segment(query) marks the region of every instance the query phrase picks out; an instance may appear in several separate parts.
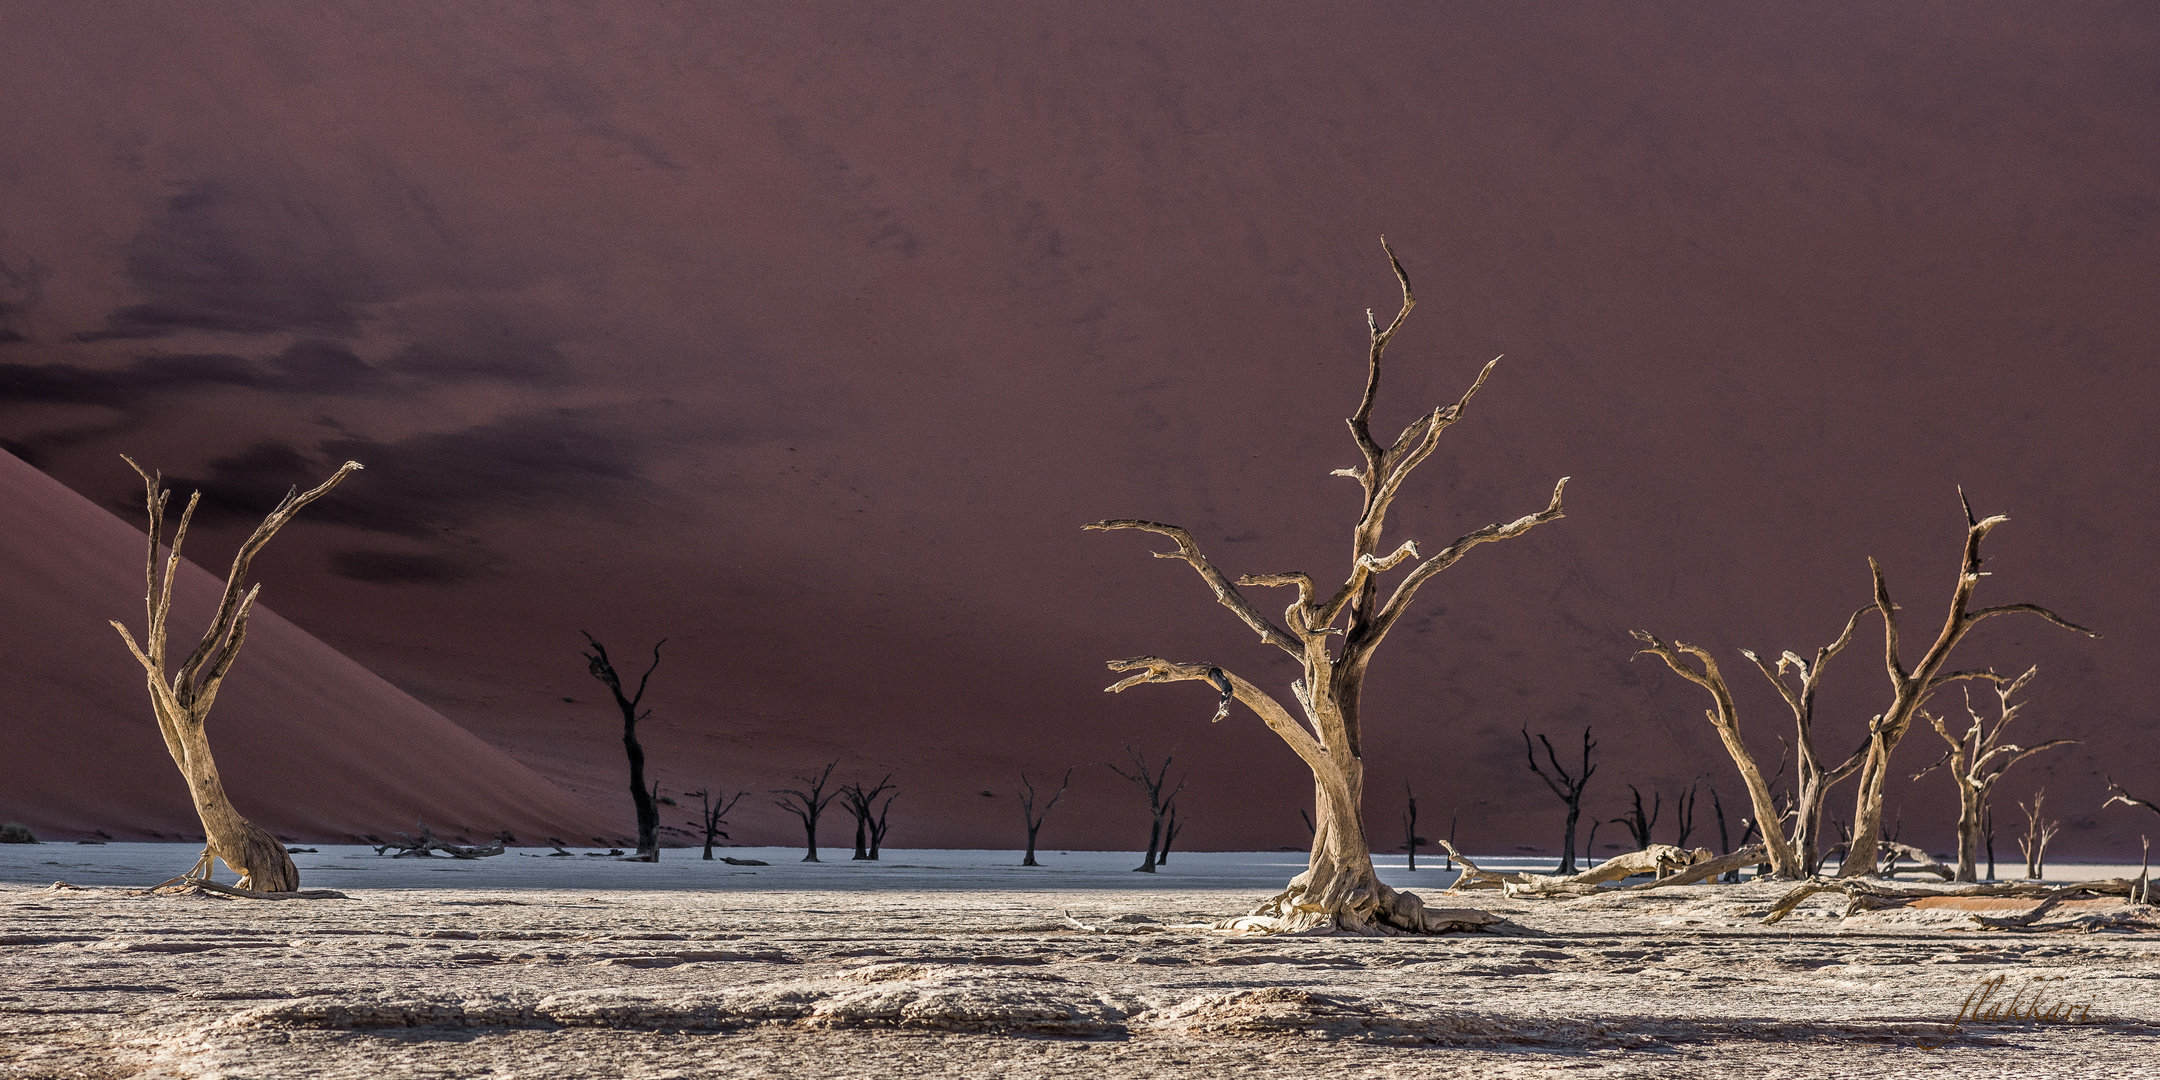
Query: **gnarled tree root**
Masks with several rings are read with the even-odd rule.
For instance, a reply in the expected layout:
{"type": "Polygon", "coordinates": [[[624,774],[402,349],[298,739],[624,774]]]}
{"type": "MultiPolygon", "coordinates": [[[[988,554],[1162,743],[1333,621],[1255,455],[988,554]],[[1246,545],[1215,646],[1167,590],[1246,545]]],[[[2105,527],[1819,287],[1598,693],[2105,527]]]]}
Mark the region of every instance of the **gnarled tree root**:
{"type": "Polygon", "coordinates": [[[1396,936],[1480,930],[1504,921],[1499,916],[1472,908],[1428,908],[1416,893],[1395,890],[1376,881],[1347,890],[1338,898],[1311,897],[1302,875],[1284,891],[1258,904],[1249,915],[1214,922],[1212,929],[1251,934],[1311,936],[1396,936]]]}

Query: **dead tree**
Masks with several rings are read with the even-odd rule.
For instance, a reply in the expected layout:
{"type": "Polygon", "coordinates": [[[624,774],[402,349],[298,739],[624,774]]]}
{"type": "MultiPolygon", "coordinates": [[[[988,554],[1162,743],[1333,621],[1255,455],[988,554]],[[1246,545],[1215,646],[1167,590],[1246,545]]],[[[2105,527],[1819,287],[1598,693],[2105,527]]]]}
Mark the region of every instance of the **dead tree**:
{"type": "Polygon", "coordinates": [[[1157,867],[1167,865],[1167,858],[1176,839],[1181,832],[1184,824],[1180,819],[1174,796],[1170,801],[1166,812],[1162,845],[1156,859],[1157,867]]]}
{"type": "Polygon", "coordinates": [[[1413,872],[1417,869],[1415,860],[1418,849],[1423,846],[1427,846],[1431,843],[1417,833],[1417,804],[1414,794],[1406,780],[1405,786],[1407,807],[1403,820],[1405,840],[1400,849],[1406,852],[1406,869],[1413,872]]]}
{"type": "Polygon", "coordinates": [[[1203,681],[1220,693],[1215,719],[1226,717],[1233,699],[1249,708],[1309,767],[1315,779],[1316,823],[1307,870],[1237,925],[1241,929],[1287,931],[1328,928],[1355,933],[1383,933],[1380,927],[1424,931],[1423,903],[1378,881],[1360,815],[1364,774],[1361,690],[1374,652],[1408,609],[1421,587],[1481,543],[1510,539],[1562,516],[1563,477],[1544,509],[1506,524],[1475,529],[1419,563],[1381,601],[1379,578],[1422,554],[1414,540],[1385,551],[1380,544],[1387,512],[1412,471],[1432,454],[1442,432],[1457,421],[1496,363],[1488,363],[1461,399],[1438,407],[1414,420],[1391,445],[1373,439],[1368,425],[1380,384],[1383,355],[1415,304],[1406,274],[1383,240],[1383,248],[1402,288],[1402,307],[1384,330],[1368,311],[1368,379],[1349,428],[1363,459],[1358,466],[1334,471],[1360,483],[1364,499],[1352,531],[1348,577],[1338,589],[1323,595],[1311,574],[1299,572],[1244,576],[1239,585],[1296,589],[1280,628],[1260,613],[1206,557],[1188,531],[1178,526],[1128,519],[1097,522],[1090,529],[1137,529],[1168,537],[1178,550],[1157,555],[1187,562],[1223,604],[1269,645],[1286,652],[1303,670],[1289,688],[1304,717],[1303,724],[1271,694],[1217,665],[1141,656],[1110,662],[1114,671],[1131,673],[1107,689],[1115,693],[1142,683],[1203,681]]]}
{"type": "Polygon", "coordinates": [[[1873,604],[1853,611],[1838,639],[1818,650],[1812,663],[1787,649],[1773,666],[1745,648],[1741,652],[1773,683],[1793,714],[1796,729],[1797,787],[1789,814],[1792,821],[1791,847],[1802,876],[1818,873],[1821,863],[1821,819],[1824,802],[1831,788],[1858,772],[1865,760],[1868,741],[1864,736],[1858,745],[1835,765],[1825,765],[1814,740],[1812,711],[1819,682],[1829,661],[1850,643],[1859,619],[1874,608],[1873,604]],[[1788,671],[1798,675],[1798,685],[1787,680],[1788,671]]]}
{"type": "Polygon", "coordinates": [[[1765,780],[1757,761],[1741,739],[1739,709],[1717,663],[1705,649],[1676,640],[1669,644],[1644,631],[1630,632],[1648,647],[1637,653],[1660,657],[1673,671],[1710,692],[1714,707],[1705,712],[1741,775],[1754,809],[1751,819],[1763,836],[1773,877],[1796,878],[1812,873],[1820,858],[1816,853],[1822,801],[1829,788],[1859,768],[1864,746],[1839,765],[1825,770],[1816,752],[1812,729],[1812,707],[1823,668],[1850,640],[1858,618],[1872,607],[1856,610],[1838,640],[1820,650],[1813,665],[1787,650],[1774,668],[1748,649],[1739,650],[1775,685],[1794,713],[1800,760],[1800,795],[1794,810],[1795,832],[1788,841],[1773,791],[1775,779],[1765,780]],[[1788,669],[1797,669],[1801,682],[1796,688],[1783,677],[1788,669]],[[1692,656],[1700,668],[1683,659],[1692,656]]]}
{"type": "Polygon", "coordinates": [[[1018,793],[1022,808],[1027,840],[1026,854],[1022,865],[1031,867],[1040,865],[1036,859],[1037,836],[1044,821],[1066,791],[1073,770],[1069,767],[1056,792],[1038,815],[1035,810],[1036,790],[1023,772],[1020,777],[1021,788],[1018,793]]]}
{"type": "Polygon", "coordinates": [[[1632,794],[1632,808],[1621,817],[1609,820],[1627,827],[1636,845],[1637,850],[1648,850],[1652,844],[1652,831],[1661,813],[1662,796],[1653,790],[1653,802],[1647,815],[1640,800],[1640,791],[1631,783],[1629,787],[1632,794]]]}
{"type": "Polygon", "coordinates": [[[603,645],[587,632],[581,631],[593,650],[583,654],[587,660],[589,673],[609,689],[623,718],[623,740],[630,768],[629,782],[634,804],[637,824],[637,852],[629,861],[657,862],[659,858],[658,834],[659,814],[656,796],[644,783],[645,756],[636,734],[636,724],[651,715],[651,710],[637,711],[652,673],[660,661],[660,647],[666,639],[662,639],[654,645],[652,662],[638,683],[635,693],[627,696],[603,645]]]}
{"type": "Polygon", "coordinates": [[[2060,821],[2043,821],[2044,789],[2036,794],[2030,804],[2018,803],[2026,818],[2026,832],[2019,840],[2019,847],[2026,861],[2026,878],[2040,880],[2044,875],[2045,849],[2059,830],[2060,821]]]}
{"type": "Polygon", "coordinates": [[[895,788],[890,784],[891,776],[889,772],[875,787],[866,788],[859,783],[845,785],[839,790],[842,804],[855,820],[855,831],[853,860],[875,860],[871,834],[878,817],[876,803],[878,796],[895,788]]]}
{"type": "Polygon", "coordinates": [[[774,804],[799,819],[806,831],[806,856],[802,861],[819,862],[817,830],[819,819],[829,803],[840,795],[839,790],[825,795],[824,787],[838,762],[830,762],[817,777],[799,776],[798,781],[803,785],[803,789],[777,789],[772,793],[784,796],[774,804]]]}
{"type": "Polygon", "coordinates": [[[898,795],[889,773],[874,787],[866,788],[859,783],[844,786],[839,790],[843,805],[855,819],[856,827],[854,860],[878,861],[882,841],[886,828],[886,816],[892,802],[898,795]],[[881,806],[877,801],[879,795],[891,791],[881,806]]]}
{"type": "Polygon", "coordinates": [[[242,816],[229,800],[212,755],[206,733],[206,717],[244,642],[250,615],[261,587],[245,581],[253,558],[303,507],[325,494],[362,465],[348,461],[319,486],[302,493],[290,489],[237,551],[214,618],[197,645],[169,676],[167,669],[168,618],[186,532],[201,494],[192,494],[175,533],[161,579],[158,562],[168,492],[159,473],[144,472],[133,460],[122,456],[144,481],[148,526],[146,570],[147,633],[140,644],[121,622],[111,622],[145,670],[153,711],[168,752],[183,775],[204,830],[206,846],[187,879],[208,880],[214,858],[239,874],[238,888],[250,892],[272,893],[298,890],[299,874],[281,842],[242,816]]]}
{"type": "Polygon", "coordinates": [[[733,797],[727,797],[723,791],[716,792],[708,788],[701,788],[695,791],[682,793],[687,797],[698,797],[701,801],[699,817],[687,823],[702,832],[703,844],[703,860],[710,861],[714,859],[714,842],[716,838],[731,839],[728,833],[719,828],[735,804],[748,792],[740,789],[733,797]]]}
{"type": "Polygon", "coordinates": [[[1125,748],[1134,763],[1135,771],[1128,773],[1113,763],[1105,763],[1116,774],[1138,785],[1147,794],[1151,816],[1150,839],[1142,865],[1135,868],[1135,872],[1155,873],[1162,847],[1164,820],[1176,795],[1184,788],[1185,778],[1181,777],[1179,784],[1164,795],[1168,771],[1175,754],[1167,755],[1159,768],[1152,772],[1144,756],[1128,744],[1125,748]]]}
{"type": "MultiPolygon", "coordinates": [[[[1567,811],[1561,863],[1556,873],[1567,876],[1575,873],[1575,842],[1583,791],[1596,767],[1589,759],[1597,744],[1590,737],[1591,727],[1585,726],[1581,761],[1577,774],[1572,776],[1559,764],[1553,746],[1544,734],[1537,736],[1547,753],[1554,775],[1548,776],[1539,765],[1526,728],[1522,729],[1529,766],[1567,806],[1567,811]]],[[[1594,858],[1594,852],[1587,857],[1594,858]]]]}
{"type": "Polygon", "coordinates": [[[1693,817],[1699,786],[1699,778],[1676,797],[1676,821],[1677,831],[1676,846],[1685,848],[1693,830],[1693,817]]]}
{"type": "Polygon", "coordinates": [[[1958,789],[1960,806],[1956,871],[1953,880],[1964,882],[1976,881],[1978,847],[1986,804],[1993,786],[2012,765],[2046,749],[2076,742],[2064,739],[2051,740],[2028,748],[2000,742],[2002,733],[2023,707],[2010,700],[2037,672],[2036,666],[2008,683],[1997,681],[1998,715],[1991,726],[1974,710],[1968,688],[1964,705],[1972,722],[1964,732],[1953,735],[1942,719],[1924,710],[1920,713],[1948,746],[1944,758],[1913,776],[1914,781],[1945,764],[1958,789]]]}
{"type": "Polygon", "coordinates": [[[1968,603],[1982,575],[1981,545],[1992,529],[2008,519],[2005,514],[1978,519],[1960,490],[1960,501],[1969,524],[1958,579],[1943,627],[1918,664],[1908,671],[1900,657],[1897,612],[1880,565],[1870,558],[1876,609],[1882,614],[1885,630],[1885,664],[1894,691],[1890,705],[1870,722],[1868,752],[1861,768],[1852,841],[1837,875],[1843,877],[1872,873],[1879,861],[1884,785],[1888,777],[1890,757],[1916,715],[1935,691],[1952,682],[1993,677],[1993,671],[1944,671],[1950,652],[1974,626],[1989,617],[2013,613],[2033,613],[2054,624],[2095,638],[2099,635],[2035,604],[2023,603],[2004,604],[1968,611],[1968,603]]]}

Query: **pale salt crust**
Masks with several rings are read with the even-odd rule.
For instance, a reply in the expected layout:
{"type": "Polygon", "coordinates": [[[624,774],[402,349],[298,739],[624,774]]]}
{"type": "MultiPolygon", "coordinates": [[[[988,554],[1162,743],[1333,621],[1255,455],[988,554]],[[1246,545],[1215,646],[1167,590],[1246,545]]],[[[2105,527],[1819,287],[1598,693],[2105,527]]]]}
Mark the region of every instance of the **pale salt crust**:
{"type": "MultiPolygon", "coordinates": [[[[1965,913],[1896,911],[1838,919],[1846,899],[1825,893],[1777,927],[1759,923],[1779,885],[1691,886],[1577,900],[1506,901],[1491,891],[1439,897],[1452,874],[1389,860],[1383,878],[1440,906],[1480,906],[1508,917],[1506,932],[1379,940],[1232,937],[1179,926],[1243,912],[1299,869],[1300,854],[1177,853],[1161,875],[1131,874],[1131,853],[1044,853],[1042,869],[1021,869],[1015,852],[888,851],[878,864],[849,862],[844,848],[809,866],[795,849],[726,849],[772,866],[736,867],[671,848],[658,866],[521,851],[479,861],[385,859],[362,847],[296,855],[305,887],[347,891],[350,900],[267,902],[125,894],[185,869],[194,853],[173,844],[0,847],[0,1077],[797,1077],[1510,1076],[1570,1069],[1608,1076],[2125,1076],[2160,1060],[2160,934],[1981,932],[1965,913]],[[1979,1023],[1945,1035],[1965,996],[1997,974],[2008,993],[2041,986],[2045,1002],[2090,1003],[2093,1024],[1979,1023]]],[[[2122,867],[2060,867],[2050,878],[2118,876],[2122,867]]],[[[1492,859],[1496,869],[1549,869],[1542,860],[1492,859]]]]}

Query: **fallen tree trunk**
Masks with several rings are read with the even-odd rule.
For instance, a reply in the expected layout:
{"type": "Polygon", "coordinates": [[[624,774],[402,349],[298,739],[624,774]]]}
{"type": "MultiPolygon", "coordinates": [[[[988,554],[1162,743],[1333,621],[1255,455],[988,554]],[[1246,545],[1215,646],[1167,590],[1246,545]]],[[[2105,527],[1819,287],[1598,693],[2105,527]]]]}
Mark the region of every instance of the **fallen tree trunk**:
{"type": "Polygon", "coordinates": [[[1934,886],[1863,878],[1838,878],[1816,877],[1795,887],[1776,902],[1765,920],[1765,926],[1782,920],[1810,896],[1827,891],[1842,892],[1854,900],[1847,913],[1881,908],[1929,897],[1987,897],[2073,900],[2076,893],[2131,897],[2137,883],[2131,879],[2116,878],[2059,884],[2030,882],[1983,885],[1934,886]]]}

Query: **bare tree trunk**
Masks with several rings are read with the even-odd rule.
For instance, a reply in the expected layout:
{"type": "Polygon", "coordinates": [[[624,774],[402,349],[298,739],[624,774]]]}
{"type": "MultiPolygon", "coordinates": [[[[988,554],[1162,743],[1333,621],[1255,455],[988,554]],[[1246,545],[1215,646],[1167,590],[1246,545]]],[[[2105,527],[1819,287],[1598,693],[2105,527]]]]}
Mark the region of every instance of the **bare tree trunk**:
{"type": "Polygon", "coordinates": [[[306,493],[289,491],[236,553],[216,615],[200,642],[170,677],[167,672],[168,616],[184,538],[201,493],[193,493],[176,530],[161,577],[157,560],[168,493],[159,474],[146,472],[130,459],[123,458],[144,479],[149,523],[146,568],[146,635],[140,644],[121,622],[111,622],[144,669],[154,713],[169,754],[182,773],[204,829],[206,847],[188,877],[208,880],[214,858],[239,874],[239,889],[263,894],[297,891],[300,876],[281,842],[240,815],[227,796],[209,747],[205,722],[217,694],[245,640],[247,623],[261,586],[245,584],[252,559],[301,508],[325,494],[362,465],[348,461],[334,475],[306,493]]]}

